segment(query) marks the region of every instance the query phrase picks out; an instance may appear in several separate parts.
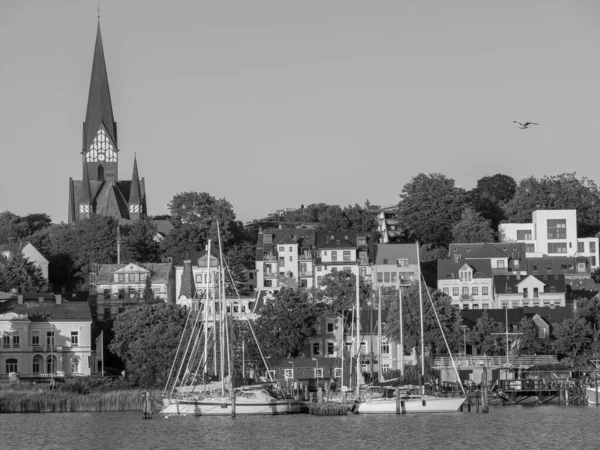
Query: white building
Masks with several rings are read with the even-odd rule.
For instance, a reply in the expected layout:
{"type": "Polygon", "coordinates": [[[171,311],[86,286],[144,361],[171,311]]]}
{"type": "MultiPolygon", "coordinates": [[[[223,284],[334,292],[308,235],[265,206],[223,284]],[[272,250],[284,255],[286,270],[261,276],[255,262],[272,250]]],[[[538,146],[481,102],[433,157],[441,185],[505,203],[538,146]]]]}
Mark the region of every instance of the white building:
{"type": "Polygon", "coordinates": [[[572,257],[581,256],[588,258],[592,269],[598,268],[599,256],[599,241],[598,237],[584,238],[578,238],[577,230],[576,210],[537,210],[532,213],[532,223],[503,223],[499,225],[500,237],[502,241],[525,243],[525,249],[528,257],[555,256],[568,256],[572,257]]]}
{"type": "Polygon", "coordinates": [[[92,319],[88,303],[83,301],[65,301],[60,295],[46,294],[27,294],[0,301],[0,333],[2,337],[2,346],[0,350],[0,376],[15,372],[21,377],[42,377],[54,374],[58,376],[71,375],[89,375],[94,372],[91,343],[91,331],[92,319]]]}
{"type": "Polygon", "coordinates": [[[14,253],[20,252],[23,256],[25,258],[32,262],[38,267],[39,267],[45,279],[48,280],[48,269],[49,261],[28,241],[23,241],[19,242],[12,242],[0,245],[0,255],[9,259],[14,253]]]}

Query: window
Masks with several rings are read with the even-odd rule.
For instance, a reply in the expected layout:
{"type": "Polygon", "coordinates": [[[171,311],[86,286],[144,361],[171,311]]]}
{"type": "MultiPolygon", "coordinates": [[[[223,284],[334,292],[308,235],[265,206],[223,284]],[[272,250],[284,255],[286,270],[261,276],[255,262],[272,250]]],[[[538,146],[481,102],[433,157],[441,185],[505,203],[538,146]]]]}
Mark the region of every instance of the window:
{"type": "Polygon", "coordinates": [[[389,354],[389,348],[390,350],[389,343],[387,342],[382,342],[381,346],[381,350],[382,354],[389,354]]]}
{"type": "Polygon", "coordinates": [[[566,219],[547,219],[547,239],[566,239],[566,219]]]}
{"type": "Polygon", "coordinates": [[[577,245],[577,250],[579,253],[583,253],[585,250],[584,246],[584,242],[578,242],[577,245]]]}
{"type": "Polygon", "coordinates": [[[523,298],[528,298],[528,288],[523,288],[523,298]]]}
{"type": "Polygon", "coordinates": [[[111,298],[111,291],[108,289],[104,289],[103,292],[103,298],[107,300],[110,300],[111,298]]]}
{"type": "Polygon", "coordinates": [[[18,360],[13,358],[11,358],[6,360],[6,373],[17,372],[18,372],[18,360]]]}
{"type": "Polygon", "coordinates": [[[315,368],[314,371],[314,378],[318,379],[319,378],[323,379],[323,369],[321,368],[315,368]]]}
{"type": "Polygon", "coordinates": [[[56,358],[53,356],[55,355],[49,355],[46,360],[47,372],[48,373],[55,373],[56,363],[56,358]]]}
{"type": "Polygon", "coordinates": [[[525,249],[526,253],[531,253],[535,252],[535,244],[525,244],[525,249]]]}
{"type": "Polygon", "coordinates": [[[473,304],[472,307],[472,309],[479,309],[479,305],[477,304],[473,304]]]}
{"type": "Polygon", "coordinates": [[[10,335],[6,334],[4,334],[3,337],[3,347],[5,348],[9,348],[10,346],[10,335]]]}
{"type": "Polygon", "coordinates": [[[328,342],[327,345],[327,355],[329,356],[333,356],[334,354],[334,343],[330,342],[328,342]]]}
{"type": "Polygon", "coordinates": [[[147,274],[145,273],[140,273],[139,276],[139,281],[145,281],[146,279],[147,274]]]}
{"type": "Polygon", "coordinates": [[[488,287],[482,287],[482,295],[487,296],[488,294],[488,287]]]}
{"type": "Polygon", "coordinates": [[[279,265],[283,267],[284,265],[285,267],[285,257],[281,256],[283,257],[279,257],[279,265]]]}
{"type": "Polygon", "coordinates": [[[343,267],[343,270],[347,272],[351,272],[351,270],[352,272],[351,267],[343,267]]]}
{"type": "Polygon", "coordinates": [[[342,369],[340,368],[334,368],[334,377],[336,378],[340,378],[342,374],[342,369]]]}
{"type": "Polygon", "coordinates": [[[518,260],[513,260],[513,266],[516,270],[517,269],[520,267],[520,261],[518,260]]]}
{"type": "Polygon", "coordinates": [[[284,369],[284,377],[286,380],[295,378],[294,377],[293,374],[293,368],[288,368],[284,369]]]}
{"type": "Polygon", "coordinates": [[[589,245],[589,252],[592,253],[596,253],[596,243],[594,242],[590,242],[589,245]]]}
{"type": "Polygon", "coordinates": [[[74,346],[78,346],[78,331],[71,331],[71,345],[74,346]]]}
{"type": "Polygon", "coordinates": [[[377,281],[379,282],[383,282],[383,272],[378,272],[377,275],[377,281]]]}
{"type": "Polygon", "coordinates": [[[202,275],[198,274],[196,276],[196,283],[202,283],[202,275]]]}
{"type": "Polygon", "coordinates": [[[74,356],[71,360],[71,366],[70,364],[71,372],[72,373],[78,373],[79,371],[79,358],[75,357],[74,356]]]}
{"type": "Polygon", "coordinates": [[[105,308],[104,309],[104,320],[110,320],[111,316],[111,311],[109,307],[105,308]]]}
{"type": "Polygon", "coordinates": [[[388,259],[386,258],[383,259],[383,263],[384,265],[388,264],[388,259]]]}
{"type": "Polygon", "coordinates": [[[33,373],[40,373],[42,365],[43,365],[43,360],[41,356],[37,355],[36,355],[33,360],[33,366],[32,364],[33,373]]]}
{"type": "Polygon", "coordinates": [[[317,266],[317,272],[321,272],[322,270],[322,266],[317,266]]]}
{"type": "Polygon", "coordinates": [[[397,266],[400,267],[408,267],[409,265],[409,260],[407,259],[397,259],[397,266]]]}
{"type": "Polygon", "coordinates": [[[567,247],[566,242],[557,242],[553,243],[548,243],[548,253],[567,253],[567,247]]]}
{"type": "Polygon", "coordinates": [[[489,309],[489,305],[487,304],[483,304],[483,309],[489,309]]]}
{"type": "Polygon", "coordinates": [[[497,268],[500,269],[504,269],[505,267],[505,261],[503,260],[497,260],[497,268]]]}
{"type": "Polygon", "coordinates": [[[533,288],[533,297],[535,298],[539,298],[539,289],[537,288],[533,288]]]}
{"type": "Polygon", "coordinates": [[[351,252],[349,251],[343,251],[343,261],[350,261],[351,259],[351,252]]]}
{"type": "Polygon", "coordinates": [[[357,245],[360,246],[366,246],[366,238],[362,237],[359,237],[357,240],[357,245]]]}
{"type": "Polygon", "coordinates": [[[49,347],[53,347],[54,345],[54,331],[47,331],[46,334],[46,345],[49,347]]]}
{"type": "Polygon", "coordinates": [[[553,292],[551,293],[555,292],[555,286],[550,286],[550,292],[553,292]]]}
{"type": "Polygon", "coordinates": [[[589,257],[591,267],[592,266],[596,266],[596,258],[595,256],[591,256],[592,257],[589,257]]]}
{"type": "Polygon", "coordinates": [[[478,287],[473,287],[472,290],[472,295],[478,295],[478,287]]]}
{"type": "Polygon", "coordinates": [[[384,282],[389,283],[390,281],[390,274],[389,272],[385,272],[384,275],[384,282]]]}
{"type": "Polygon", "coordinates": [[[449,295],[449,288],[445,287],[444,289],[443,287],[443,293],[447,295],[449,295]]]}
{"type": "Polygon", "coordinates": [[[458,287],[454,287],[453,290],[453,295],[455,296],[459,295],[459,289],[458,287]]]}
{"type": "Polygon", "coordinates": [[[467,288],[469,287],[463,287],[462,290],[462,295],[468,296],[469,289],[467,288]]]}
{"type": "Polygon", "coordinates": [[[323,277],[321,276],[317,276],[317,285],[320,285],[323,277]]]}
{"type": "Polygon", "coordinates": [[[293,256],[290,256],[289,259],[289,261],[293,261],[293,256]]]}
{"type": "Polygon", "coordinates": [[[288,246],[289,252],[290,252],[294,251],[293,250],[291,246],[289,248],[288,246]]]}
{"type": "Polygon", "coordinates": [[[327,332],[330,332],[328,333],[334,332],[334,323],[332,322],[328,322],[327,325],[327,332]]]}
{"type": "Polygon", "coordinates": [[[40,346],[40,339],[39,332],[33,332],[32,335],[32,345],[35,346],[40,346]]]}
{"type": "Polygon", "coordinates": [[[313,355],[316,356],[320,355],[320,343],[313,343],[313,355]]]}
{"type": "Polygon", "coordinates": [[[118,282],[124,282],[125,280],[125,274],[118,274],[118,282]]]}
{"type": "Polygon", "coordinates": [[[531,230],[517,230],[517,240],[532,240],[532,234],[531,230]]]}
{"type": "Polygon", "coordinates": [[[542,327],[543,328],[539,328],[539,338],[542,339],[546,338],[547,336],[547,332],[546,328],[542,327]]]}
{"type": "Polygon", "coordinates": [[[20,346],[20,336],[18,332],[14,332],[13,335],[13,348],[19,348],[20,346]]]}
{"type": "Polygon", "coordinates": [[[278,252],[283,252],[285,251],[285,247],[283,246],[279,246],[278,250],[280,251],[278,252]]]}
{"type": "Polygon", "coordinates": [[[391,272],[391,281],[392,283],[396,283],[397,277],[397,273],[395,272],[391,272]]]}
{"type": "Polygon", "coordinates": [[[331,251],[331,261],[337,261],[337,251],[331,251]]]}
{"type": "Polygon", "coordinates": [[[98,181],[104,181],[104,170],[103,166],[99,165],[98,168],[97,172],[98,176],[97,177],[98,181]]]}

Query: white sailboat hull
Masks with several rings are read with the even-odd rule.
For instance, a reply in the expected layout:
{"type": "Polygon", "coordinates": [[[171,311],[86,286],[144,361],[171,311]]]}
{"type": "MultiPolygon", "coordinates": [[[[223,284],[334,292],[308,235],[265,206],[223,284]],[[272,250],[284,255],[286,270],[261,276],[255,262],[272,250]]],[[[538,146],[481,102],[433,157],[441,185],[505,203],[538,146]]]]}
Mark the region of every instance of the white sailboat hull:
{"type": "MultiPolygon", "coordinates": [[[[592,387],[588,387],[586,389],[586,393],[589,406],[590,405],[596,405],[596,389],[592,387]]],[[[600,398],[600,387],[599,389],[599,400],[600,398]]]]}
{"type": "MultiPolygon", "coordinates": [[[[230,397],[222,401],[220,398],[208,398],[201,400],[178,400],[172,401],[163,407],[161,414],[169,416],[176,415],[211,416],[215,415],[224,416],[230,416],[232,413],[232,405],[230,397]]],[[[269,402],[246,402],[236,399],[235,411],[237,415],[270,415],[296,413],[300,413],[300,404],[294,401],[281,401],[281,400],[269,402]]]]}
{"type": "MultiPolygon", "coordinates": [[[[425,396],[418,398],[411,398],[400,401],[400,414],[427,413],[440,413],[457,412],[465,399],[458,397],[454,398],[444,397],[425,396]]],[[[357,410],[357,414],[397,414],[397,408],[396,399],[374,399],[359,403],[357,410]]]]}

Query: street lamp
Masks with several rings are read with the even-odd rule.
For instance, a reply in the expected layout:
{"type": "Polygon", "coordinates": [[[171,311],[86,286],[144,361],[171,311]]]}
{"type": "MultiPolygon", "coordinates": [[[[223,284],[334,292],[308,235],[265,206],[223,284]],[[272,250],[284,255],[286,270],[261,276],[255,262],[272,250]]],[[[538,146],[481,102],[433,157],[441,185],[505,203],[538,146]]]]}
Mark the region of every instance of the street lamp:
{"type": "Polygon", "coordinates": [[[464,343],[463,350],[464,355],[466,356],[466,330],[467,326],[466,325],[462,325],[463,331],[463,339],[464,343]]]}

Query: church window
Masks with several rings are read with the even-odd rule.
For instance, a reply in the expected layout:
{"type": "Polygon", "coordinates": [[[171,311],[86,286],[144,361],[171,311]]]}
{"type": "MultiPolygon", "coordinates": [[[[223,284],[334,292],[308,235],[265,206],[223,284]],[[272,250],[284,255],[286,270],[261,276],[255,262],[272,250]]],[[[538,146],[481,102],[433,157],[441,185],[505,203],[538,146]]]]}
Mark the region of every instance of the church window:
{"type": "Polygon", "coordinates": [[[98,177],[97,177],[99,181],[104,181],[104,170],[103,166],[99,166],[98,169],[98,177]]]}
{"type": "Polygon", "coordinates": [[[86,155],[86,162],[93,162],[102,161],[111,162],[117,162],[117,155],[114,147],[109,137],[104,129],[99,129],[86,155]]]}

